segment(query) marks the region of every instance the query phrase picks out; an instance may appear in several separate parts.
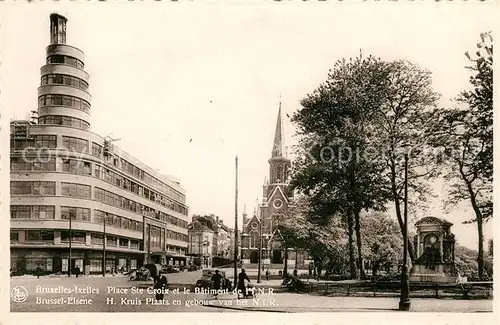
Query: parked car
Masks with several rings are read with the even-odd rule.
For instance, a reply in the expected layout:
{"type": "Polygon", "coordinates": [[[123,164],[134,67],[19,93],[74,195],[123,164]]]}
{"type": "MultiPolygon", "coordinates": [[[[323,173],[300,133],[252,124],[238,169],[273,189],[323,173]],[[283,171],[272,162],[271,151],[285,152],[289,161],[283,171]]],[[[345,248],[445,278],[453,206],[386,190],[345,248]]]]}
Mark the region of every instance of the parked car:
{"type": "Polygon", "coordinates": [[[130,280],[143,281],[147,281],[151,276],[150,270],[143,266],[138,269],[130,276],[130,280]]]}
{"type": "Polygon", "coordinates": [[[211,279],[209,278],[201,278],[196,282],[195,286],[199,288],[209,289],[211,286],[211,279]]]}
{"type": "MultiPolygon", "coordinates": [[[[195,286],[201,288],[210,289],[211,287],[211,279],[214,273],[215,273],[215,269],[204,269],[202,273],[202,277],[196,282],[195,286]]],[[[226,278],[226,274],[225,271],[219,271],[219,272],[222,276],[223,280],[222,278],[221,288],[230,290],[232,289],[232,285],[230,280],[226,278]]]]}
{"type": "Polygon", "coordinates": [[[166,267],[166,272],[169,273],[178,273],[179,271],[179,269],[170,265],[166,267]]]}
{"type": "Polygon", "coordinates": [[[188,269],[188,272],[196,271],[198,270],[198,266],[196,265],[190,265],[188,269]]]}

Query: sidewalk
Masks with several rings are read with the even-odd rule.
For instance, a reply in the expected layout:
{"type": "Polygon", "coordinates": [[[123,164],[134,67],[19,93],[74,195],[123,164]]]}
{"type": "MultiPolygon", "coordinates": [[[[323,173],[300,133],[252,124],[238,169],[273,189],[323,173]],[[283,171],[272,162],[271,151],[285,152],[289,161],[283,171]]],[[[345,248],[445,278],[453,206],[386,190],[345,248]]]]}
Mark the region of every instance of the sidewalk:
{"type": "MultiPolygon", "coordinates": [[[[229,295],[221,296],[211,304],[206,307],[219,308],[246,311],[275,312],[379,312],[398,311],[399,298],[393,298],[379,297],[375,298],[359,297],[333,297],[313,296],[305,294],[285,293],[278,293],[273,295],[258,295],[253,299],[243,299],[237,300],[235,295],[229,295]]],[[[415,298],[411,300],[411,311],[416,312],[493,312],[493,300],[465,300],[425,299],[415,298]]]]}
{"type": "Polygon", "coordinates": [[[257,288],[280,288],[283,281],[282,279],[274,279],[270,280],[262,280],[261,283],[257,283],[257,281],[255,280],[251,282],[252,285],[257,288]]]}
{"type": "MultiPolygon", "coordinates": [[[[257,283],[257,281],[252,279],[252,285],[257,288],[271,288],[276,289],[276,292],[280,291],[284,291],[287,289],[282,286],[283,279],[262,280],[261,283],[257,283]]],[[[366,282],[367,281],[354,280],[332,281],[328,281],[312,279],[308,280],[309,279],[302,279],[305,285],[311,284],[315,285],[328,283],[329,284],[353,284],[366,282]]]]}
{"type": "MultiPolygon", "coordinates": [[[[40,276],[40,279],[47,278],[68,278],[68,274],[47,274],[49,275],[44,275],[40,276]]],[[[20,275],[10,276],[11,279],[32,279],[39,278],[35,275],[27,274],[25,275],[20,275]]],[[[94,274],[86,275],[80,274],[79,277],[92,278],[103,278],[105,277],[101,274],[94,274]]],[[[119,273],[114,275],[112,274],[106,274],[105,278],[106,277],[120,277],[127,278],[131,275],[127,275],[119,273]]],[[[74,278],[77,276],[73,274],[72,273],[71,277],[74,278]]]]}

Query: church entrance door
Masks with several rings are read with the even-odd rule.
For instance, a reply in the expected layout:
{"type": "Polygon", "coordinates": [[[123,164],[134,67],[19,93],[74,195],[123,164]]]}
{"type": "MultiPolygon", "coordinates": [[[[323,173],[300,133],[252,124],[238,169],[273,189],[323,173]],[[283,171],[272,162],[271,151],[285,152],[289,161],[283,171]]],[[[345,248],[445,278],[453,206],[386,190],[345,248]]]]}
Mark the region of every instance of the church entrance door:
{"type": "Polygon", "coordinates": [[[272,253],[272,259],[271,263],[276,264],[282,263],[282,251],[280,250],[273,250],[272,253]]]}
{"type": "Polygon", "coordinates": [[[250,254],[250,263],[258,263],[258,251],[252,251],[250,254]]]}

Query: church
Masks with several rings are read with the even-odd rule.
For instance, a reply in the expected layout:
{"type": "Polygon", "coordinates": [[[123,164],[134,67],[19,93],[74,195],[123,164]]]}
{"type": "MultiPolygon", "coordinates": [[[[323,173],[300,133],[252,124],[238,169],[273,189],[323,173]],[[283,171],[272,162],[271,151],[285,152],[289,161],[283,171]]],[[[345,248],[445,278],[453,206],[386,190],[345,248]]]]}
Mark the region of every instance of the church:
{"type": "Polygon", "coordinates": [[[293,247],[288,247],[286,253],[282,238],[277,226],[285,218],[290,217],[289,212],[293,205],[294,196],[289,184],[291,165],[291,160],[287,158],[284,142],[284,128],[280,103],[271,155],[269,161],[269,177],[264,181],[262,199],[250,219],[246,213],[243,214],[243,225],[241,237],[241,260],[244,267],[251,268],[257,267],[259,259],[259,241],[262,234],[262,266],[267,269],[283,269],[286,258],[289,269],[307,268],[310,262],[307,252],[296,252],[293,247]]]}

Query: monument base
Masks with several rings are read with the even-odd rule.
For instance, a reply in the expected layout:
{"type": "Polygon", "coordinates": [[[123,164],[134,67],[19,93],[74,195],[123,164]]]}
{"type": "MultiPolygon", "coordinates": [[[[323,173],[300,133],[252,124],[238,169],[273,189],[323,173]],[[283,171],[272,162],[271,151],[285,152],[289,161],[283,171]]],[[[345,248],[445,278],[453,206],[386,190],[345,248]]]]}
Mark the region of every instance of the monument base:
{"type": "Polygon", "coordinates": [[[410,275],[410,282],[422,282],[445,283],[455,283],[458,281],[458,277],[451,274],[447,272],[447,265],[443,264],[437,264],[434,269],[430,269],[423,265],[413,265],[410,275]]]}
{"type": "Polygon", "coordinates": [[[457,283],[458,279],[458,277],[443,275],[416,274],[412,274],[410,277],[410,282],[413,283],[457,283]]]}

